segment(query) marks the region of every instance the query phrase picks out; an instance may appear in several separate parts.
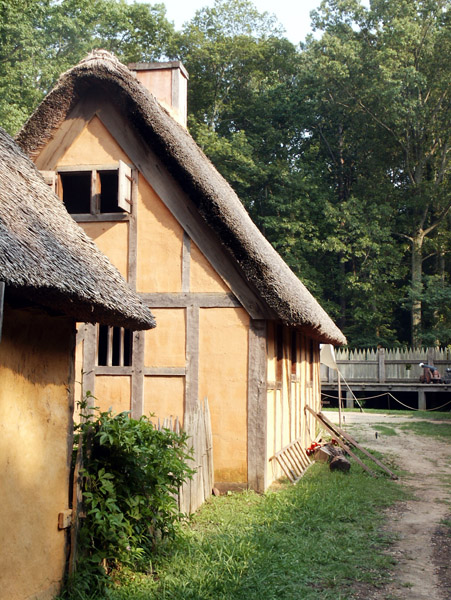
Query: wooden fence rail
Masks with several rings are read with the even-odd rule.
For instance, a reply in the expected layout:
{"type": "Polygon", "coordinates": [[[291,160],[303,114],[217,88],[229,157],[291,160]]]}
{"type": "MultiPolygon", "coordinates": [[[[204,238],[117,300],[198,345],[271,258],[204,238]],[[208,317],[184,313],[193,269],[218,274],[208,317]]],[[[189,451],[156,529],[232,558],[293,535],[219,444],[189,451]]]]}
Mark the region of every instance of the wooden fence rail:
{"type": "MultiPolygon", "coordinates": [[[[451,350],[447,348],[421,348],[389,349],[380,348],[376,349],[368,349],[348,350],[338,349],[335,353],[335,358],[341,374],[348,383],[356,382],[379,383],[399,382],[412,383],[418,382],[423,370],[418,364],[422,362],[436,366],[443,376],[446,368],[451,367],[451,350]]],[[[321,381],[325,383],[337,383],[337,371],[321,364],[321,381]]]]}
{"type": "MultiPolygon", "coordinates": [[[[185,514],[190,514],[195,512],[211,494],[214,484],[213,455],[211,421],[208,399],[201,403],[185,417],[184,430],[189,435],[188,446],[192,448],[192,458],[189,462],[189,466],[195,471],[193,477],[180,488],[178,499],[179,510],[185,514]]],[[[177,417],[173,420],[171,416],[158,424],[159,429],[165,428],[179,433],[181,428],[177,417]]]]}

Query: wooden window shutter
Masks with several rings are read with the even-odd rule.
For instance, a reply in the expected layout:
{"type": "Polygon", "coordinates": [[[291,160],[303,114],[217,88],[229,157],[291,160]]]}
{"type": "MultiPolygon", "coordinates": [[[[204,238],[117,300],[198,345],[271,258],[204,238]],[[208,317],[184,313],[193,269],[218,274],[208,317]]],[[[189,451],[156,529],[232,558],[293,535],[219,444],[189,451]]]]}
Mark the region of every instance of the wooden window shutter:
{"type": "Polygon", "coordinates": [[[118,186],[118,206],[126,212],[130,213],[131,211],[132,199],[131,201],[132,193],[132,169],[127,164],[120,160],[119,161],[118,186]]]}
{"type": "Polygon", "coordinates": [[[57,193],[57,185],[56,187],[57,179],[56,172],[54,171],[42,170],[40,172],[45,181],[46,184],[51,188],[54,193],[57,193]]]}

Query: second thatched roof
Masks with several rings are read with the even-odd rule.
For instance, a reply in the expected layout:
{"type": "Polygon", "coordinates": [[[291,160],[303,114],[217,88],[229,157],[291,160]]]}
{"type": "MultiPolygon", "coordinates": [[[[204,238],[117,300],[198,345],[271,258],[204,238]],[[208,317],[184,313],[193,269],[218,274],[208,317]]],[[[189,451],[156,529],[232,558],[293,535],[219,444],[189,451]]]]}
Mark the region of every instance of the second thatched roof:
{"type": "Polygon", "coordinates": [[[6,288],[10,295],[72,317],[82,322],[99,322],[104,324],[127,327],[134,330],[149,329],[155,326],[155,321],[148,308],[144,306],[119,273],[97,247],[68,214],[63,204],[53,193],[30,160],[23,153],[11,137],[0,128],[0,281],[6,282],[6,288]]]}

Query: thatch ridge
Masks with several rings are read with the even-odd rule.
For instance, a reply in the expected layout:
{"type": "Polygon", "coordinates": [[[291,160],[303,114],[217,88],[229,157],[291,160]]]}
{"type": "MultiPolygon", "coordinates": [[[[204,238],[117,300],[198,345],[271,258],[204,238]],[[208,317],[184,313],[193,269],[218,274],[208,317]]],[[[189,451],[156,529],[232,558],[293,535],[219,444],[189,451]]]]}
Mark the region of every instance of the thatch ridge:
{"type": "Polygon", "coordinates": [[[5,282],[10,296],[41,305],[54,311],[71,316],[80,321],[95,322],[137,329],[148,329],[155,326],[155,322],[149,310],[132,291],[119,273],[91,240],[68,214],[63,204],[51,190],[33,164],[7,133],[0,129],[0,280],[5,282]]]}
{"type": "Polygon", "coordinates": [[[110,99],[114,97],[114,104],[127,118],[140,137],[157,152],[196,206],[205,221],[215,233],[228,253],[232,255],[245,278],[266,304],[274,317],[287,324],[304,328],[321,341],[340,345],[346,343],[346,338],[303,284],[264,237],[253,222],[236,194],[197,145],[189,133],[172,118],[169,114],[136,78],[134,74],[109,53],[100,51],[93,53],[80,63],[61,76],[57,84],[25,125],[18,137],[18,142],[30,156],[36,155],[48,141],[69,112],[88,89],[103,89],[110,99]]]}

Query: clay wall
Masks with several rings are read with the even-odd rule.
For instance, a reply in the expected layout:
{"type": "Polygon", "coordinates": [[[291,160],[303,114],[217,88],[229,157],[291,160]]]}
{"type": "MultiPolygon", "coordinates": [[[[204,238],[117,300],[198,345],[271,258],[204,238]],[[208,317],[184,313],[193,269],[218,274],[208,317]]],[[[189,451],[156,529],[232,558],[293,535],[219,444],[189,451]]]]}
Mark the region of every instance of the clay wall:
{"type": "Polygon", "coordinates": [[[74,321],[64,318],[47,316],[36,311],[16,310],[5,306],[2,339],[0,343],[0,469],[1,476],[0,495],[0,596],[9,600],[48,600],[58,592],[64,574],[67,546],[66,530],[58,530],[58,514],[69,508],[68,499],[72,434],[73,387],[73,349],[75,341],[74,321]]]}

